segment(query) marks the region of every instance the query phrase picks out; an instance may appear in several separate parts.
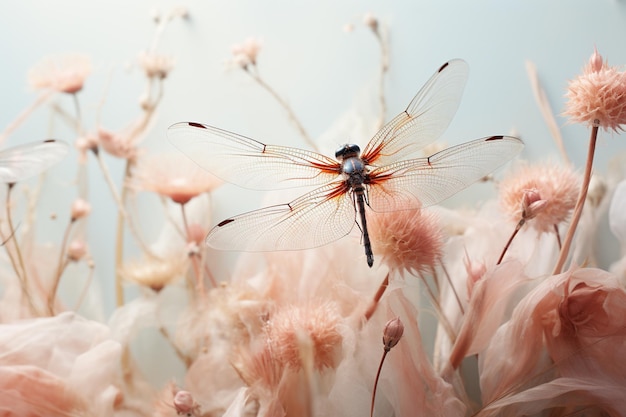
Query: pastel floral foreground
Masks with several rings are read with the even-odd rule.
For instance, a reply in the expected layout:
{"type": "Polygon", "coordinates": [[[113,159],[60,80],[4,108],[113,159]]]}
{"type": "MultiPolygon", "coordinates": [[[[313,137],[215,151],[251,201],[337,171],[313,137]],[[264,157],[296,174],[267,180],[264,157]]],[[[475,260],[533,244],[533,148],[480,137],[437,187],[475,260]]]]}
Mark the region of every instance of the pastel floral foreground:
{"type": "MultiPolygon", "coordinates": [[[[235,255],[232,261],[202,244],[214,223],[212,208],[232,210],[230,202],[218,189],[223,183],[177,153],[155,154],[149,143],[152,127],[176,58],[160,51],[158,41],[166,25],[188,16],[181,7],[167,13],[154,15],[155,35],[135,63],[145,85],[135,112],[122,129],[110,130],[81,114],[81,109],[97,108],[103,103],[81,107],[91,69],[88,59],[58,58],[36,67],[29,78],[33,87],[52,93],[72,93],[72,104],[54,103],[51,113],[74,129],[76,178],[50,178],[46,186],[77,185],[69,201],[54,201],[57,211],[42,220],[35,209],[47,202],[27,184],[9,185],[0,236],[4,242],[0,273],[0,417],[173,417],[177,416],[212,417],[438,416],[443,417],[490,416],[626,416],[626,289],[626,252],[613,260],[610,272],[597,268],[595,236],[607,214],[611,231],[626,249],[626,183],[623,156],[617,157],[603,177],[604,166],[592,170],[593,151],[582,174],[569,163],[520,161],[479,186],[492,191],[492,197],[482,202],[463,203],[461,207],[367,213],[376,261],[373,269],[364,262],[359,230],[331,244],[309,250],[235,255]],[[98,169],[109,188],[96,191],[111,197],[116,209],[105,226],[116,232],[111,253],[94,254],[89,242],[89,222],[100,207],[89,192],[86,169],[98,169]],[[62,235],[44,244],[38,241],[38,221],[61,222],[62,235]],[[117,306],[109,318],[103,315],[98,285],[114,287],[117,306]],[[99,258],[115,263],[115,276],[104,276],[93,286],[99,258]],[[122,172],[108,171],[112,159],[124,166],[122,172]]],[[[594,53],[580,76],[570,82],[566,112],[573,121],[591,127],[593,149],[598,130],[621,132],[625,120],[624,74],[594,53]]],[[[364,138],[386,118],[384,79],[389,69],[387,27],[370,12],[361,21],[381,52],[379,92],[380,115],[342,118],[326,136],[364,138]]],[[[262,45],[256,37],[232,47],[231,62],[240,76],[250,77],[286,113],[286,119],[312,147],[325,145],[311,140],[285,98],[260,75],[262,45]]]]}

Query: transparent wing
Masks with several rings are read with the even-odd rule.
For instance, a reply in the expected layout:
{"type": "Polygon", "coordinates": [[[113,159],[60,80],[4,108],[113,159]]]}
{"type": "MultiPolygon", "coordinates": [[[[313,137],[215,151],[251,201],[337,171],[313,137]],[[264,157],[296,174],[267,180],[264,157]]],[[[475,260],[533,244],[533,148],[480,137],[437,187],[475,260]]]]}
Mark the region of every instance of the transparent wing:
{"type": "Polygon", "coordinates": [[[371,171],[368,191],[369,205],[375,211],[388,211],[421,207],[436,204],[458,192],[487,175],[510,160],[522,150],[523,142],[519,139],[507,136],[493,136],[472,141],[446,149],[428,157],[397,162],[371,171]]]}
{"type": "Polygon", "coordinates": [[[301,149],[263,144],[257,141],[225,130],[202,124],[191,122],[181,122],[173,125],[167,130],[170,142],[200,166],[226,181],[247,188],[266,190],[308,185],[320,185],[335,180],[341,171],[338,161],[317,153],[301,149]]]}
{"type": "Polygon", "coordinates": [[[15,183],[39,174],[58,162],[65,157],[69,150],[68,145],[64,142],[51,139],[43,141],[25,144],[0,151],[0,181],[7,183],[15,183]]]}
{"type": "Polygon", "coordinates": [[[370,165],[381,166],[400,160],[414,158],[419,150],[438,139],[449,125],[458,108],[469,71],[467,63],[459,59],[446,62],[425,84],[411,101],[405,111],[401,113],[385,125],[370,141],[363,150],[362,159],[370,165]]]}
{"type": "Polygon", "coordinates": [[[356,212],[346,185],[341,182],[334,182],[312,191],[287,204],[272,206],[243,214],[224,220],[210,231],[205,240],[208,245],[217,249],[252,251],[297,250],[320,246],[338,239],[348,234],[354,225],[356,212]]]}

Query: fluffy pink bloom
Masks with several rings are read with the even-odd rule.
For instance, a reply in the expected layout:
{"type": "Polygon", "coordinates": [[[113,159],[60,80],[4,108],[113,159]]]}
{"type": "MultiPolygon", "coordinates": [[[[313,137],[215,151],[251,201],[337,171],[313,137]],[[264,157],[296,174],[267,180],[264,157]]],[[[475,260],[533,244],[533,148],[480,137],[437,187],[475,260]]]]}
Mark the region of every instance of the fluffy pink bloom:
{"type": "Polygon", "coordinates": [[[433,269],[435,265],[441,257],[443,241],[437,217],[433,212],[417,209],[412,210],[401,210],[377,213],[368,217],[368,223],[374,254],[382,257],[382,262],[386,264],[392,269],[400,272],[419,273],[433,269]]]}
{"type": "Polygon", "coordinates": [[[91,73],[91,64],[89,58],[81,55],[66,55],[64,56],[46,58],[31,69],[28,75],[30,85],[36,89],[48,89],[71,94],[76,93],[82,89],[86,78],[91,73]]]}
{"type": "Polygon", "coordinates": [[[231,47],[231,50],[233,57],[232,59],[234,64],[245,69],[250,65],[255,66],[257,61],[258,54],[261,49],[262,45],[261,41],[258,38],[250,37],[240,44],[236,44],[231,47]]]}
{"type": "Polygon", "coordinates": [[[583,73],[569,83],[566,96],[568,100],[564,114],[570,117],[573,122],[602,127],[606,130],[612,130],[616,131],[623,130],[622,125],[626,123],[626,74],[607,64],[595,49],[588,63],[583,69],[583,73]]]}
{"type": "Polygon", "coordinates": [[[277,361],[294,369],[302,368],[301,349],[301,337],[308,337],[312,344],[315,368],[321,370],[328,368],[333,368],[337,365],[341,351],[342,337],[338,329],[340,317],[334,304],[330,303],[324,303],[319,305],[289,306],[280,308],[276,313],[271,316],[266,328],[267,340],[267,347],[277,361]]]}
{"type": "Polygon", "coordinates": [[[169,198],[176,203],[184,204],[193,198],[203,193],[210,192],[222,184],[221,180],[198,166],[181,154],[173,153],[144,157],[140,160],[135,173],[137,187],[144,190],[154,192],[169,198]]]}
{"type": "Polygon", "coordinates": [[[499,183],[499,197],[502,208],[516,222],[520,220],[522,216],[531,214],[532,219],[528,223],[537,230],[541,232],[553,232],[555,226],[567,220],[576,203],[578,195],[579,177],[571,168],[552,164],[531,165],[527,164],[521,164],[499,183]],[[538,202],[542,202],[540,210],[531,210],[538,202]],[[529,192],[532,192],[533,198],[529,201],[529,192]]]}

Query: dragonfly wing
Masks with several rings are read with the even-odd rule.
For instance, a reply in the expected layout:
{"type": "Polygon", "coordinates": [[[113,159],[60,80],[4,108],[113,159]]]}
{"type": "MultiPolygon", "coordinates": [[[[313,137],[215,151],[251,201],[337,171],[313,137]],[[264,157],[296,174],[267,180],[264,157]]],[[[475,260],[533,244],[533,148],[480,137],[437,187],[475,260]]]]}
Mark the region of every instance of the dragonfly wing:
{"type": "Polygon", "coordinates": [[[264,190],[287,188],[297,186],[325,184],[337,178],[341,169],[338,161],[317,153],[301,149],[281,146],[267,145],[252,139],[231,132],[207,125],[191,122],[181,122],[173,125],[167,130],[170,142],[200,166],[226,181],[243,187],[264,190]]]}
{"type": "Polygon", "coordinates": [[[345,182],[336,181],[316,189],[287,204],[276,205],[246,213],[224,220],[210,231],[205,240],[208,245],[217,249],[252,251],[297,250],[321,246],[347,235],[354,225],[356,212],[345,182]]]}
{"type": "Polygon", "coordinates": [[[423,207],[437,204],[487,175],[510,160],[522,150],[523,142],[517,138],[506,136],[493,136],[472,141],[445,149],[429,157],[402,161],[370,171],[371,180],[368,189],[369,206],[375,211],[388,211],[423,207]]]}
{"type": "Polygon", "coordinates": [[[447,62],[429,79],[412,100],[405,110],[385,125],[370,141],[363,150],[362,157],[369,165],[382,166],[401,159],[408,159],[414,157],[422,148],[438,139],[447,128],[458,108],[469,71],[467,63],[459,58],[447,62]]]}
{"type": "Polygon", "coordinates": [[[69,146],[64,142],[51,139],[43,141],[30,143],[10,148],[0,152],[0,181],[7,183],[15,183],[39,174],[58,162],[65,157],[69,150],[69,146]]]}

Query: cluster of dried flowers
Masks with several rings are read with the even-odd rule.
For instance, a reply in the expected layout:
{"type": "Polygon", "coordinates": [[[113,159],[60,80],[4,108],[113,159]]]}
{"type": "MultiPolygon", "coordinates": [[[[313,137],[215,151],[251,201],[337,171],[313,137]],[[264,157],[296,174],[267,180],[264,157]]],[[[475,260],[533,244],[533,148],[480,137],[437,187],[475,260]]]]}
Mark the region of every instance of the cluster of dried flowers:
{"type": "MultiPolygon", "coordinates": [[[[0,416],[332,416],[379,415],[411,416],[626,415],[626,367],[621,359],[626,341],[625,258],[615,263],[610,272],[594,268],[592,239],[601,213],[609,208],[610,228],[626,248],[625,186],[622,178],[590,181],[597,130],[620,131],[626,123],[626,74],[607,64],[596,51],[579,77],[569,83],[567,113],[573,121],[591,126],[590,155],[582,178],[569,163],[518,163],[496,185],[500,201],[488,201],[473,210],[433,209],[372,214],[371,233],[382,266],[371,270],[364,264],[357,236],[309,251],[241,255],[235,274],[215,276],[212,267],[219,253],[208,252],[201,242],[211,223],[208,196],[221,182],[175,153],[154,155],[142,144],[162,97],[162,84],[174,66],[173,59],[157,52],[157,37],[149,50],[140,54],[138,61],[146,76],[146,94],[140,99],[139,117],[119,132],[83,125],[78,97],[90,72],[89,59],[73,56],[43,63],[30,73],[31,85],[44,91],[33,108],[61,94],[74,98],[75,115],[56,104],[52,105],[76,130],[77,165],[82,168],[95,162],[109,183],[111,195],[118,205],[116,253],[117,275],[103,282],[117,287],[117,309],[105,324],[76,314],[90,293],[91,277],[97,269],[84,238],[92,206],[84,189],[67,208],[68,227],[57,245],[41,245],[34,239],[36,195],[21,203],[9,200],[9,191],[20,183],[8,184],[7,209],[0,230],[4,246],[0,316],[0,416]],[[151,352],[153,364],[176,362],[185,370],[163,387],[151,381],[132,347],[151,329],[172,348],[151,352]],[[134,196],[140,191],[162,196],[165,227],[161,238],[148,244],[140,232],[141,214],[134,211],[134,196]],[[101,151],[126,161],[123,183],[115,185],[101,151]],[[142,256],[127,260],[123,246],[125,230],[131,233],[142,256]],[[123,282],[143,289],[137,298],[126,301],[123,282]],[[22,227],[16,231],[10,216],[24,206],[22,227]],[[73,296],[58,290],[63,280],[80,289],[73,296]],[[477,367],[475,375],[462,370],[469,361],[477,367]]],[[[249,75],[281,105],[305,141],[311,141],[289,105],[257,72],[261,43],[252,38],[233,48],[232,64],[249,75]]],[[[381,121],[385,111],[383,80],[388,69],[386,37],[376,17],[368,13],[364,23],[381,44],[381,121]]],[[[182,9],[156,18],[159,35],[164,24],[187,14],[182,9]]],[[[1,135],[7,138],[26,117],[22,116],[1,135]]]]}

